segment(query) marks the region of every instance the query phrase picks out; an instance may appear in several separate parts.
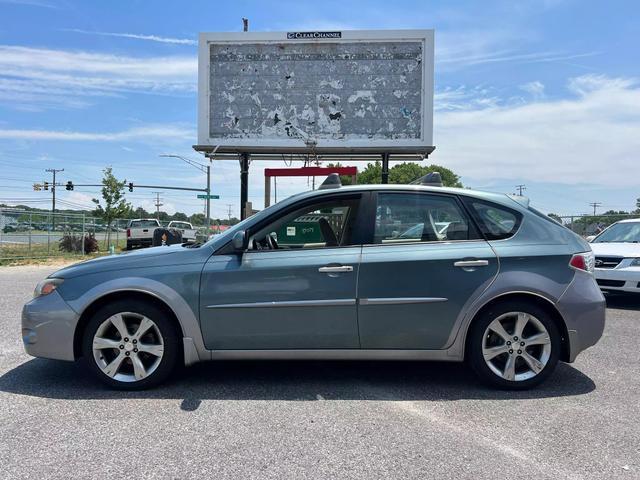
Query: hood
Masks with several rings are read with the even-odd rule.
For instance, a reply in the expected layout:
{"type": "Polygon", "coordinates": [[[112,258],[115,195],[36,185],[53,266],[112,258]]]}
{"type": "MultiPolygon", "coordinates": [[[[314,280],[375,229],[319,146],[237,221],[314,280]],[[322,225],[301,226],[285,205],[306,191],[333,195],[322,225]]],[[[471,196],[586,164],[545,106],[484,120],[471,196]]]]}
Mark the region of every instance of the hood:
{"type": "Polygon", "coordinates": [[[616,242],[595,242],[590,244],[593,251],[596,256],[612,256],[630,258],[640,258],[640,243],[616,242]]]}
{"type": "Polygon", "coordinates": [[[212,254],[211,249],[206,247],[192,248],[186,248],[179,244],[174,245],[154,247],[131,251],[119,254],[105,256],[77,263],[64,268],[53,273],[49,277],[62,278],[69,278],[87,274],[107,271],[171,265],[202,262],[212,254]]]}

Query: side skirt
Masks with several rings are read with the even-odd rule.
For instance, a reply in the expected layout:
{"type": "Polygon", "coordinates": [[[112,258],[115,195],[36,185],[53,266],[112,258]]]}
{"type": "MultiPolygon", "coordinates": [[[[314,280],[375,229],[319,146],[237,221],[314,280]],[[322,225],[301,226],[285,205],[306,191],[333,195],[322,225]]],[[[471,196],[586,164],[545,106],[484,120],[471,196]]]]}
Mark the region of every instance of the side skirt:
{"type": "Polygon", "coordinates": [[[450,361],[459,362],[463,360],[461,356],[454,356],[448,353],[448,350],[389,350],[375,349],[371,350],[361,349],[320,349],[316,350],[218,350],[210,352],[212,360],[403,360],[407,361],[416,360],[450,361]]]}

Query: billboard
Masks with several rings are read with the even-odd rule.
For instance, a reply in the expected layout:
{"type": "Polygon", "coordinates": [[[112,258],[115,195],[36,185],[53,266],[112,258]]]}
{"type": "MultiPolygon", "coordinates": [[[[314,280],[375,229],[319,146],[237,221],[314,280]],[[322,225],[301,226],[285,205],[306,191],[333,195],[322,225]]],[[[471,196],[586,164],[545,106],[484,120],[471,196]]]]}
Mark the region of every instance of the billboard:
{"type": "Polygon", "coordinates": [[[406,30],[400,31],[265,32],[219,33],[201,33],[199,43],[199,78],[198,147],[217,147],[219,152],[267,152],[309,151],[310,145],[317,152],[399,151],[428,152],[432,151],[433,89],[433,65],[434,53],[433,30],[406,30]]]}

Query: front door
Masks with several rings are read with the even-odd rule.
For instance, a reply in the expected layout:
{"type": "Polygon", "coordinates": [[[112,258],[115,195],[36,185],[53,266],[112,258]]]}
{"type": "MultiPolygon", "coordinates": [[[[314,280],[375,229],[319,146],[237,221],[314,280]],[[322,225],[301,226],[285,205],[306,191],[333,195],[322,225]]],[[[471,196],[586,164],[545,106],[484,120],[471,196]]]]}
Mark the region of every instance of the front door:
{"type": "Polygon", "coordinates": [[[200,310],[202,327],[206,346],[210,349],[346,349],[359,347],[357,320],[356,289],[361,247],[353,242],[353,232],[360,202],[359,196],[343,196],[327,197],[291,211],[278,213],[255,231],[250,232],[249,248],[244,252],[212,256],[202,271],[200,310]]]}
{"type": "Polygon", "coordinates": [[[377,194],[374,234],[371,244],[363,247],[358,289],[359,305],[358,311],[361,346],[367,349],[441,349],[446,347],[457,319],[462,309],[487,287],[498,271],[497,259],[489,244],[481,238],[456,197],[442,194],[381,192],[377,194]]]}

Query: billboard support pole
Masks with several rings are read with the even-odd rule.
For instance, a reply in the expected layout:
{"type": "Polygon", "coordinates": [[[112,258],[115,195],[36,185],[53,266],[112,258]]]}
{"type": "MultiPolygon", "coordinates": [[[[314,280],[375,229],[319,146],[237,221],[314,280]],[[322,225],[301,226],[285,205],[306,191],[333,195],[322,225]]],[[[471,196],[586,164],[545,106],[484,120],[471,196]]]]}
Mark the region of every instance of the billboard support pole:
{"type": "Polygon", "coordinates": [[[248,199],[248,178],[250,157],[250,153],[242,153],[240,156],[240,161],[241,173],[240,178],[241,182],[240,203],[241,216],[241,220],[244,220],[247,216],[246,208],[248,199]]]}
{"type": "Polygon", "coordinates": [[[384,184],[388,184],[389,168],[389,153],[383,153],[382,156],[382,168],[381,183],[384,184]]]}

